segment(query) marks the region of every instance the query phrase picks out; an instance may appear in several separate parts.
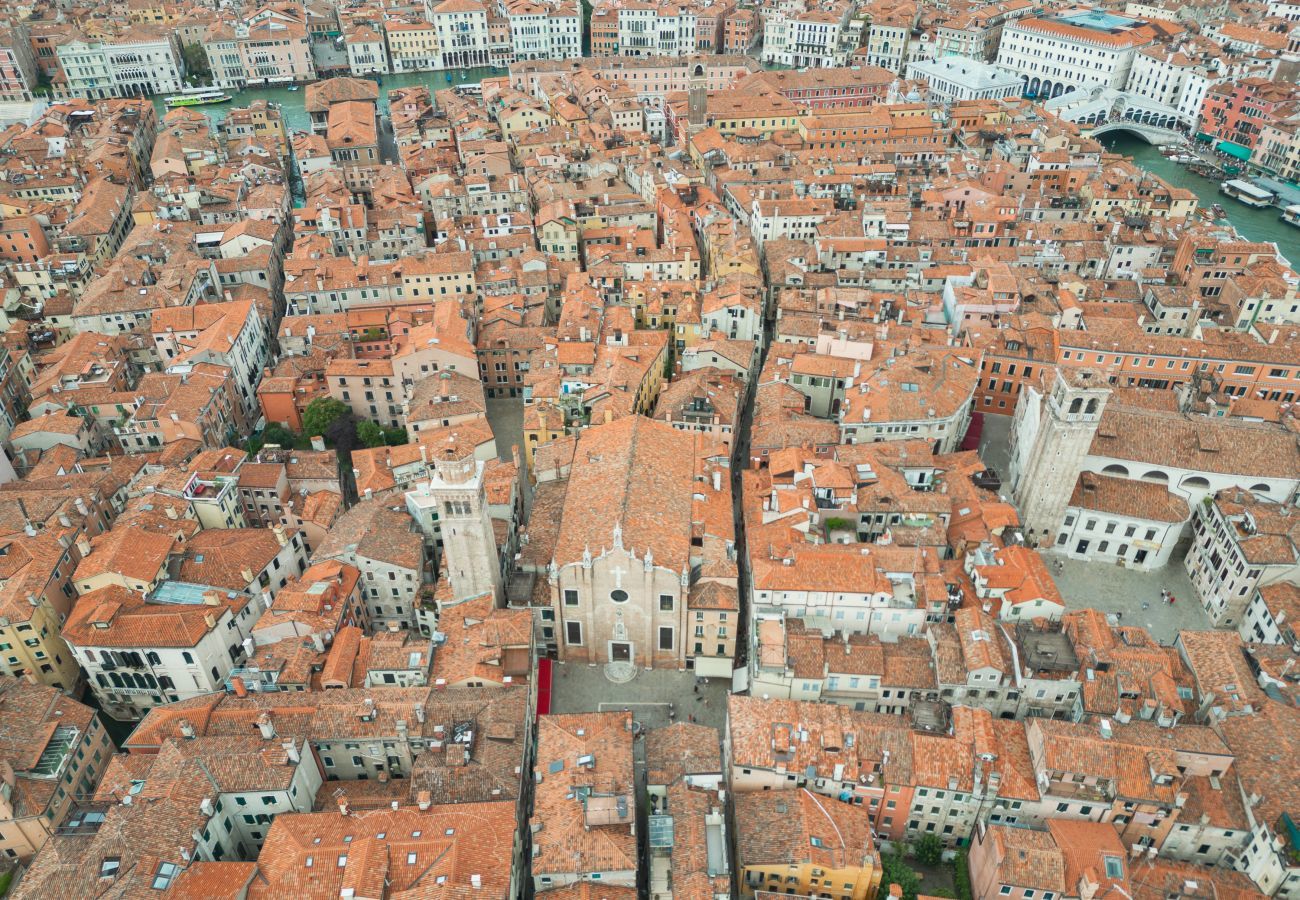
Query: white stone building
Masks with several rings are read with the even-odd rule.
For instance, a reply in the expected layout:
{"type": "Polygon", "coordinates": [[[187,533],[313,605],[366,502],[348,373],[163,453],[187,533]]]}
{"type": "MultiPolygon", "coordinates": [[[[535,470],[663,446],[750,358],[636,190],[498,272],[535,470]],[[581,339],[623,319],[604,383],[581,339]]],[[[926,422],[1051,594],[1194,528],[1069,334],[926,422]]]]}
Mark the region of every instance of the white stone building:
{"type": "Polygon", "coordinates": [[[852,18],[853,5],[845,3],[828,10],[818,9],[783,11],[772,11],[764,18],[764,36],[760,59],[764,62],[802,68],[826,68],[846,65],[851,52],[856,49],[864,20],[852,18]]]}
{"type": "Polygon", "coordinates": [[[1190,516],[1186,499],[1171,493],[1165,486],[1089,472],[1080,474],[1056,538],[1056,547],[1072,558],[1116,564],[1140,570],[1158,569],[1167,564],[1190,516]]]}
{"type": "Polygon", "coordinates": [[[677,57],[691,55],[696,52],[697,17],[693,9],[685,5],[670,5],[660,6],[629,4],[618,9],[618,47],[620,56],[645,57],[677,57]]]}
{"type": "Polygon", "coordinates": [[[79,38],[56,46],[56,54],[67,79],[66,86],[60,91],[68,96],[97,99],[178,93],[183,88],[181,59],[176,39],[170,35],[134,35],[128,33],[111,40],[79,38]]]}
{"type": "Polygon", "coordinates": [[[996,58],[998,66],[1020,75],[1027,95],[1037,97],[1056,97],[1074,88],[1103,86],[1121,89],[1127,83],[1137,50],[1153,42],[1156,35],[1144,21],[1086,8],[1076,8],[1046,16],[1021,19],[1006,25],[996,58]]]}
{"type": "Polygon", "coordinates": [[[86,676],[88,685],[104,712],[119,720],[137,720],[154,707],[224,690],[225,679],[235,665],[252,653],[252,631],[266,605],[248,594],[211,589],[196,585],[167,586],[147,601],[141,595],[115,584],[84,594],[64,626],[63,635],[86,676]]]}
{"type": "Polygon", "coordinates": [[[996,99],[1018,96],[1023,91],[1023,82],[1018,75],[982,61],[957,57],[944,57],[938,59],[911,63],[907,66],[906,77],[913,80],[925,80],[928,84],[931,97],[948,102],[973,100],[996,99]]]}
{"type": "Polygon", "coordinates": [[[1216,627],[1239,627],[1256,592],[1263,587],[1285,581],[1300,582],[1300,517],[1293,508],[1263,499],[1250,491],[1238,488],[1219,492],[1196,507],[1192,527],[1193,543],[1185,560],[1185,566],[1199,600],[1216,627]]]}
{"type": "Polygon", "coordinates": [[[1294,624],[1300,617],[1300,586],[1293,582],[1281,582],[1258,588],[1248,606],[1238,630],[1243,640],[1254,643],[1285,644],[1294,647],[1298,645],[1294,624]]]}

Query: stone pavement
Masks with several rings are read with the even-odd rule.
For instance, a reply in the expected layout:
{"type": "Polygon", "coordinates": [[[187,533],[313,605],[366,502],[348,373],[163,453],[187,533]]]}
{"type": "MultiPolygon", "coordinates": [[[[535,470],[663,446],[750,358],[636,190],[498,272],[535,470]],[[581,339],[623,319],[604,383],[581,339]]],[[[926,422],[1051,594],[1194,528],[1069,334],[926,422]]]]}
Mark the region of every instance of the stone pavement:
{"type": "Polygon", "coordinates": [[[1009,477],[1009,445],[1012,417],[1008,415],[999,415],[985,412],[978,453],[982,461],[988,466],[996,470],[1001,477],[1004,485],[1001,493],[1005,496],[1010,497],[1009,477]]]}
{"type": "Polygon", "coordinates": [[[673,705],[677,721],[688,721],[688,716],[693,715],[697,723],[713,726],[721,731],[725,724],[726,699],[730,686],[726,679],[704,679],[700,681],[698,695],[693,689],[697,683],[693,672],[671,669],[639,670],[633,680],[624,684],[613,684],[606,678],[604,666],[557,662],[554,667],[551,710],[555,713],[577,713],[631,709],[636,721],[648,729],[670,725],[669,704],[673,705]]]}
{"type": "Polygon", "coordinates": [[[511,445],[519,445],[522,454],[522,435],[523,403],[520,398],[491,398],[486,400],[487,409],[486,413],[495,438],[498,452],[498,458],[504,461],[511,461],[511,445]]]}
{"type": "Polygon", "coordinates": [[[1158,570],[1143,572],[1106,564],[1068,559],[1048,551],[1044,556],[1068,608],[1092,607],[1110,613],[1123,613],[1121,624],[1145,626],[1161,643],[1171,644],[1179,629],[1208,629],[1212,627],[1190,584],[1180,558],[1173,560],[1170,565],[1158,570]],[[1177,600],[1172,606],[1161,601],[1160,593],[1163,588],[1171,591],[1177,600]],[[1142,609],[1143,600],[1149,604],[1147,609],[1142,609]]]}

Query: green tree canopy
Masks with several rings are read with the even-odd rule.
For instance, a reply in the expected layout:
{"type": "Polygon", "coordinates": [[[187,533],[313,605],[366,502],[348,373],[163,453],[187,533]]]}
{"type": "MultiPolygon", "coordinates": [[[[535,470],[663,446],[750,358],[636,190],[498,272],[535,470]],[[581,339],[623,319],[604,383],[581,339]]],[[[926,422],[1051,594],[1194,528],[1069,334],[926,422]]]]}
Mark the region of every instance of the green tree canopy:
{"type": "Polygon", "coordinates": [[[343,402],[328,396],[322,396],[311,401],[306,408],[303,415],[304,433],[309,436],[315,436],[324,435],[331,425],[344,416],[350,414],[350,408],[343,402]]]}
{"type": "Polygon", "coordinates": [[[356,432],[358,441],[363,447],[374,448],[386,445],[385,430],[375,422],[368,420],[364,420],[357,423],[356,432]]]}
{"type": "Polygon", "coordinates": [[[930,833],[925,833],[915,843],[913,847],[917,860],[925,866],[937,866],[942,862],[943,844],[937,835],[930,833]]]}
{"type": "Polygon", "coordinates": [[[921,884],[921,879],[917,872],[909,867],[902,856],[897,852],[881,854],[882,876],[881,893],[887,895],[889,885],[898,884],[902,892],[903,900],[916,900],[921,884]]]}

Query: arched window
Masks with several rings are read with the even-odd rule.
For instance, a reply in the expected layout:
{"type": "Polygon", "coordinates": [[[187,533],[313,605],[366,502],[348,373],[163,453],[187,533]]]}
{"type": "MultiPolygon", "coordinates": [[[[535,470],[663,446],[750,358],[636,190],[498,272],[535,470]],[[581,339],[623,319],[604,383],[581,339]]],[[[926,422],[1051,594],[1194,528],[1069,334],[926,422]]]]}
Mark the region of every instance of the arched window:
{"type": "Polygon", "coordinates": [[[1075,397],[1072,401],[1069,408],[1069,414],[1078,414],[1081,410],[1083,401],[1082,398],[1075,397]]]}
{"type": "Polygon", "coordinates": [[[1150,470],[1142,476],[1142,480],[1146,481],[1167,483],[1170,480],[1168,474],[1159,470],[1150,470]]]}
{"type": "Polygon", "coordinates": [[[1209,481],[1205,477],[1197,475],[1198,476],[1189,476],[1183,479],[1180,483],[1180,487],[1189,488],[1209,488],[1209,481]]]}
{"type": "Polygon", "coordinates": [[[1085,411],[1089,415],[1095,415],[1096,413],[1099,402],[1097,398],[1093,398],[1088,400],[1085,411]]]}
{"type": "Polygon", "coordinates": [[[1124,466],[1120,464],[1112,464],[1107,466],[1102,470],[1103,474],[1114,475],[1121,477],[1127,477],[1129,474],[1129,470],[1124,466]]]}

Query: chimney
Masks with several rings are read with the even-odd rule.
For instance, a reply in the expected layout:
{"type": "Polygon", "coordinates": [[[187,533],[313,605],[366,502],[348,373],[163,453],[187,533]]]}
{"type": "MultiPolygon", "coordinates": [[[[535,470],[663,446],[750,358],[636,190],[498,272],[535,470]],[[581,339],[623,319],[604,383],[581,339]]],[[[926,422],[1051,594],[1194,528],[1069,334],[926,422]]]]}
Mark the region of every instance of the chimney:
{"type": "Polygon", "coordinates": [[[240,571],[241,577],[246,584],[251,583],[254,579],[254,574],[252,569],[247,566],[243,566],[240,571]]]}
{"type": "Polygon", "coordinates": [[[290,763],[298,764],[301,760],[301,755],[295,740],[284,741],[282,746],[290,763]]]}
{"type": "Polygon", "coordinates": [[[322,636],[318,633],[313,633],[311,636],[312,643],[314,648],[317,652],[324,652],[325,648],[322,636]]]}
{"type": "Polygon", "coordinates": [[[240,676],[232,676],[231,683],[234,694],[238,697],[243,698],[248,696],[249,692],[242,677],[240,676]]]}
{"type": "Polygon", "coordinates": [[[715,468],[712,473],[712,479],[713,489],[716,493],[721,491],[721,471],[715,468]]]}
{"type": "Polygon", "coordinates": [[[77,497],[74,502],[74,505],[80,515],[84,516],[88,516],[89,514],[87,506],[81,497],[77,497]]]}
{"type": "Polygon", "coordinates": [[[264,740],[271,740],[275,738],[276,733],[273,721],[269,714],[264,711],[259,716],[256,721],[258,727],[264,740]]]}
{"type": "Polygon", "coordinates": [[[89,540],[84,534],[78,536],[77,541],[77,548],[80,555],[84,558],[91,554],[92,548],[91,542],[89,540]]]}
{"type": "Polygon", "coordinates": [[[417,798],[417,802],[418,808],[422,811],[427,811],[431,806],[431,792],[426,790],[418,791],[417,798]]]}
{"type": "Polygon", "coordinates": [[[195,729],[191,721],[186,718],[179,719],[179,728],[182,736],[187,739],[193,739],[196,735],[195,729]]]}
{"type": "Polygon", "coordinates": [[[338,804],[340,815],[341,815],[346,817],[349,813],[349,803],[346,797],[339,797],[338,804]]]}
{"type": "Polygon", "coordinates": [[[272,530],[278,542],[281,547],[287,546],[288,542],[288,538],[282,525],[278,524],[273,526],[272,530]]]}

